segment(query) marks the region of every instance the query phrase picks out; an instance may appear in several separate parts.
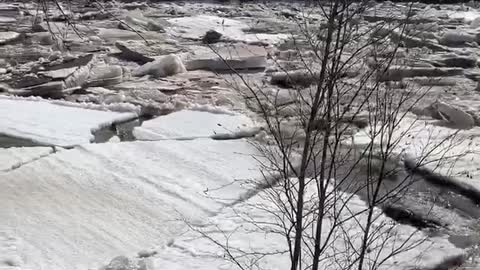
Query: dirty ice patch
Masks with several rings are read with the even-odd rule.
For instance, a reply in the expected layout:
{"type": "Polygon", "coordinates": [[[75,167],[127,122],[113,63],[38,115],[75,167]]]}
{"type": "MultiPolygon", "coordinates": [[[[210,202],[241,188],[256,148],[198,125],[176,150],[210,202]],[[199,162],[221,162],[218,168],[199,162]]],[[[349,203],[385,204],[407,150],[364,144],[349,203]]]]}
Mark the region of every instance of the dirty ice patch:
{"type": "Polygon", "coordinates": [[[261,178],[257,163],[251,155],[257,155],[255,149],[245,140],[225,141],[215,141],[207,139],[190,141],[130,142],[118,144],[88,144],[69,150],[65,150],[25,165],[7,173],[0,172],[0,221],[0,231],[14,231],[16,239],[21,239],[25,246],[34,246],[35,250],[21,249],[15,258],[21,258],[32,269],[71,270],[98,269],[102,265],[120,254],[129,255],[148,248],[164,245],[186,229],[183,218],[197,223],[218,212],[250,189],[243,180],[261,178]]]}
{"type": "Polygon", "coordinates": [[[201,39],[207,31],[214,30],[222,34],[223,38],[234,41],[242,41],[250,43],[261,42],[275,44],[288,38],[289,36],[285,34],[248,34],[243,31],[250,28],[249,24],[237,20],[215,16],[207,15],[198,15],[200,16],[173,18],[167,21],[173,25],[169,30],[172,34],[189,39],[201,39]]]}
{"type": "Polygon", "coordinates": [[[183,110],[183,111],[176,112],[144,122],[141,127],[136,127],[133,132],[135,137],[139,140],[193,139],[198,138],[203,138],[226,139],[240,137],[248,137],[249,134],[254,133],[258,130],[251,119],[245,115],[237,114],[220,114],[202,111],[183,110]]]}
{"type": "Polygon", "coordinates": [[[55,151],[52,147],[19,147],[17,148],[0,148],[0,171],[6,171],[14,169],[19,167],[26,163],[31,162],[38,159],[49,155],[55,151]]]}
{"type": "Polygon", "coordinates": [[[136,113],[122,113],[105,111],[101,111],[58,105],[48,102],[28,100],[0,98],[0,115],[2,115],[2,121],[0,121],[0,133],[7,136],[30,140],[43,145],[53,145],[65,147],[83,144],[91,142],[93,138],[92,132],[113,123],[127,120],[136,117],[136,113]]]}

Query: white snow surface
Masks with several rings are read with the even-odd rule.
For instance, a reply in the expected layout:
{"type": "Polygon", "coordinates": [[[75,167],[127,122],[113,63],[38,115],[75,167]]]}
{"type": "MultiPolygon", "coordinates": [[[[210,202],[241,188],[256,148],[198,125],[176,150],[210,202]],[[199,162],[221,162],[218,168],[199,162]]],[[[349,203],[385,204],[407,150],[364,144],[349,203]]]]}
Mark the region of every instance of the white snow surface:
{"type": "Polygon", "coordinates": [[[88,143],[93,139],[92,131],[98,130],[102,127],[110,125],[115,122],[124,121],[136,117],[136,113],[123,113],[85,109],[54,104],[48,102],[17,99],[0,98],[0,115],[2,115],[2,121],[0,121],[0,134],[30,140],[41,144],[50,145],[55,145],[64,147],[78,145],[88,143]]]}
{"type": "Polygon", "coordinates": [[[230,135],[232,136],[253,128],[254,124],[250,118],[244,115],[238,114],[231,115],[229,114],[214,113],[202,111],[182,110],[144,122],[141,127],[135,127],[134,132],[135,137],[140,140],[184,139],[201,138],[224,136],[230,135]]]}
{"type": "Polygon", "coordinates": [[[24,164],[49,155],[55,150],[51,147],[20,147],[16,148],[0,148],[0,171],[5,171],[13,169],[18,167],[24,164]]]}
{"type": "MultiPolygon", "coordinates": [[[[199,270],[228,269],[234,269],[238,267],[230,260],[226,251],[212,241],[212,239],[223,245],[228,244],[229,251],[244,268],[254,261],[257,269],[268,269],[287,270],[290,266],[288,248],[280,226],[279,219],[282,215],[277,206],[268,196],[262,192],[246,201],[238,204],[233,207],[224,209],[220,214],[209,219],[198,225],[159,250],[157,255],[152,259],[153,269],[195,269],[199,270]]],[[[381,228],[382,232],[376,233],[376,240],[372,240],[371,250],[367,255],[367,264],[377,256],[381,260],[393,250],[403,251],[388,260],[377,269],[384,270],[426,269],[440,263],[447,258],[464,254],[463,250],[455,247],[445,238],[437,237],[428,238],[425,234],[410,226],[397,224],[387,217],[377,208],[373,215],[375,222],[373,228],[381,228]],[[410,249],[406,247],[415,247],[410,249]]],[[[366,220],[367,213],[360,214],[366,207],[366,203],[356,196],[347,201],[348,208],[338,218],[347,218],[356,213],[358,218],[347,220],[343,226],[344,231],[338,229],[326,246],[325,253],[321,257],[320,269],[342,270],[342,263],[347,264],[355,259],[355,252],[343,238],[347,232],[352,245],[359,247],[363,236],[362,227],[366,220]]],[[[322,239],[326,239],[332,222],[329,218],[325,218],[322,239]]],[[[344,193],[343,198],[348,197],[344,193]]],[[[305,254],[304,259],[309,255],[305,254]]]]}
{"type": "Polygon", "coordinates": [[[250,156],[257,152],[246,140],[224,141],[214,141],[206,138],[188,141],[132,142],[82,145],[70,150],[64,150],[24,165],[10,172],[0,172],[0,205],[0,255],[4,265],[10,265],[12,261],[21,269],[47,269],[51,270],[78,269],[97,269],[118,255],[131,255],[141,250],[163,245],[185,229],[184,219],[197,223],[218,212],[243,196],[250,188],[241,181],[260,177],[256,161],[250,156]]]}

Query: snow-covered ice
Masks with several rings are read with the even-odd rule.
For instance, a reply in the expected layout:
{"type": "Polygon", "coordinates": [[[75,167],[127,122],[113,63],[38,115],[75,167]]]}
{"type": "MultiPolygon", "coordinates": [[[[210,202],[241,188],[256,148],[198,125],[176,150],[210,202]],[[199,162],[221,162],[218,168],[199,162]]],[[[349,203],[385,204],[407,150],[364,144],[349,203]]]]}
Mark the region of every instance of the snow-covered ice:
{"type": "Polygon", "coordinates": [[[115,122],[124,121],[136,117],[136,113],[123,113],[85,109],[54,104],[50,102],[18,99],[0,98],[0,115],[2,115],[2,121],[0,121],[0,134],[30,140],[40,144],[61,146],[65,147],[89,143],[93,138],[92,132],[104,126],[108,126],[115,122]]]}
{"type": "Polygon", "coordinates": [[[169,19],[168,21],[174,25],[173,30],[180,33],[184,37],[196,39],[197,38],[201,38],[207,31],[212,30],[219,32],[223,35],[234,39],[244,35],[243,29],[248,28],[248,25],[237,20],[226,18],[222,18],[217,16],[205,15],[198,15],[200,16],[189,17],[185,17],[169,19]],[[183,29],[189,31],[180,31],[183,29]]]}
{"type": "MultiPolygon", "coordinates": [[[[0,233],[7,233],[11,238],[22,239],[22,244],[12,256],[22,258],[23,268],[56,270],[71,269],[97,269],[115,256],[133,254],[141,250],[165,244],[185,228],[182,218],[197,222],[215,214],[247,192],[250,188],[242,181],[261,177],[256,162],[251,156],[257,152],[246,140],[222,141],[199,139],[192,141],[129,142],[120,143],[89,144],[62,151],[27,164],[13,171],[1,173],[0,190],[0,221],[0,233]]],[[[8,244],[0,241],[0,246],[8,244]]]]}
{"type": "Polygon", "coordinates": [[[174,34],[185,38],[194,39],[201,39],[205,33],[210,30],[214,30],[222,34],[227,39],[236,41],[253,42],[277,43],[289,38],[289,35],[283,34],[268,34],[264,33],[254,34],[248,34],[243,31],[250,28],[249,24],[237,20],[209,15],[197,15],[199,16],[174,18],[167,21],[174,26],[169,30],[174,34]]]}
{"type": "Polygon", "coordinates": [[[168,115],[155,118],[155,119],[144,122],[142,126],[134,128],[134,134],[137,139],[142,140],[184,139],[216,137],[224,137],[233,136],[242,132],[253,130],[255,126],[252,120],[248,117],[244,115],[238,114],[233,115],[189,110],[182,110],[184,111],[175,112],[168,115]]]}
{"type": "MultiPolygon", "coordinates": [[[[260,193],[258,195],[231,208],[226,208],[220,214],[209,219],[197,226],[193,225],[195,229],[177,238],[167,246],[163,247],[153,259],[153,264],[157,267],[169,269],[183,269],[190,268],[202,270],[223,269],[231,269],[236,267],[224,249],[214,243],[212,239],[226,246],[227,242],[229,250],[240,264],[247,267],[253,260],[257,269],[289,269],[290,263],[286,241],[282,233],[282,227],[277,225],[282,216],[274,202],[269,199],[267,195],[260,193]]],[[[390,226],[395,223],[378,210],[374,212],[375,222],[374,228],[383,228],[384,232],[376,235],[367,258],[374,259],[377,254],[380,261],[392,251],[412,246],[416,247],[402,252],[386,261],[379,269],[399,270],[416,269],[424,269],[440,263],[445,259],[463,254],[463,250],[455,247],[444,238],[438,237],[429,238],[423,233],[414,228],[407,225],[400,225],[390,226]],[[379,253],[380,248],[384,248],[383,252],[379,253]]],[[[366,219],[367,213],[358,214],[366,209],[366,203],[355,195],[347,204],[348,209],[341,214],[340,219],[349,217],[352,213],[358,215],[357,218],[346,221],[343,226],[344,231],[338,229],[331,239],[331,244],[326,245],[325,252],[319,269],[346,269],[341,267],[341,263],[349,263],[348,259],[355,259],[355,252],[343,238],[345,233],[349,234],[350,243],[359,247],[362,235],[362,226],[366,219]]],[[[331,223],[330,219],[325,217],[324,222],[325,229],[323,239],[327,239],[328,229],[331,223]]]]}
{"type": "Polygon", "coordinates": [[[49,155],[55,151],[52,147],[19,147],[17,148],[0,148],[0,171],[5,171],[13,169],[18,167],[24,164],[49,155]]]}

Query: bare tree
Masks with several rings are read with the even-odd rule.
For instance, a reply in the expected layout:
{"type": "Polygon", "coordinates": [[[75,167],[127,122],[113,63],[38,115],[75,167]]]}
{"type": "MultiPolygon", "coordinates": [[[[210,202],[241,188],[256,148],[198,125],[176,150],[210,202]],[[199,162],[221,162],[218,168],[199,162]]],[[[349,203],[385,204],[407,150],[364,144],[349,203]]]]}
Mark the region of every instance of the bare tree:
{"type": "MultiPolygon", "coordinates": [[[[424,237],[416,229],[399,237],[398,224],[385,219],[381,209],[395,211],[395,206],[419,180],[404,169],[403,162],[406,158],[415,169],[425,166],[430,162],[453,159],[446,154],[457,142],[457,132],[430,140],[413,159],[401,150],[406,138],[410,136],[418,122],[408,114],[429,93],[429,88],[418,88],[401,81],[397,84],[389,82],[402,70],[406,60],[398,56],[401,46],[417,40],[409,34],[408,26],[412,17],[412,5],[406,5],[399,11],[384,14],[386,19],[372,24],[364,25],[359,17],[368,12],[378,12],[368,2],[332,0],[314,3],[303,10],[303,17],[296,19],[296,34],[291,36],[290,44],[293,49],[286,56],[280,53],[273,57],[278,72],[272,72],[270,82],[288,89],[274,88],[267,84],[259,85],[231,66],[234,76],[232,84],[245,98],[251,109],[259,113],[264,124],[266,140],[255,144],[264,157],[259,159],[265,179],[258,185],[264,189],[260,194],[269,205],[255,204],[255,208],[267,213],[275,221],[265,222],[242,214],[243,219],[259,230],[283,236],[287,247],[285,251],[276,251],[275,255],[288,253],[291,270],[304,269],[377,269],[393,258],[426,243],[424,237]],[[364,207],[352,209],[351,205],[359,195],[366,203],[364,207]],[[282,57],[298,64],[293,71],[282,62],[282,57]],[[354,142],[355,134],[362,129],[364,134],[362,143],[354,142]],[[311,18],[320,14],[320,21],[311,18]]],[[[203,233],[228,253],[228,258],[243,269],[249,269],[268,254],[237,249],[203,233]]],[[[427,220],[418,226],[435,226],[436,222],[427,220]]],[[[226,65],[230,65],[229,58],[218,54],[226,65]]]]}

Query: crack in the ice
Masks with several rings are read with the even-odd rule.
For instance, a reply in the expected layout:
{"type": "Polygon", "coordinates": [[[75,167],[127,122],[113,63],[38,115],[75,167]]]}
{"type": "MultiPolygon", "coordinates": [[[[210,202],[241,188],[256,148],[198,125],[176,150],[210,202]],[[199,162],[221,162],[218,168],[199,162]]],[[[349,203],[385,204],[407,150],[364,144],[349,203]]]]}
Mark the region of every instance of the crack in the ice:
{"type": "Polygon", "coordinates": [[[6,169],[0,170],[2,172],[10,172],[20,168],[23,167],[23,166],[31,163],[49,156],[53,154],[57,153],[55,146],[51,146],[51,150],[47,153],[31,159],[32,160],[30,160],[23,162],[19,162],[11,166],[10,168],[6,169]]]}
{"type": "Polygon", "coordinates": [[[196,136],[174,137],[162,138],[164,136],[153,131],[148,131],[150,135],[158,138],[148,139],[140,139],[136,138],[135,141],[162,141],[175,140],[179,141],[188,140],[204,139],[221,140],[237,140],[247,138],[251,138],[257,135],[262,129],[260,128],[253,128],[255,129],[244,130],[228,133],[218,133],[214,132],[214,134],[206,136],[196,136]]]}
{"type": "Polygon", "coordinates": [[[225,140],[238,140],[246,138],[250,138],[253,136],[239,136],[237,137],[233,136],[229,137],[223,136],[217,136],[214,135],[210,136],[204,136],[184,137],[169,138],[155,139],[150,140],[146,139],[136,139],[136,141],[147,142],[167,141],[190,141],[200,139],[211,139],[216,141],[225,140]]]}

